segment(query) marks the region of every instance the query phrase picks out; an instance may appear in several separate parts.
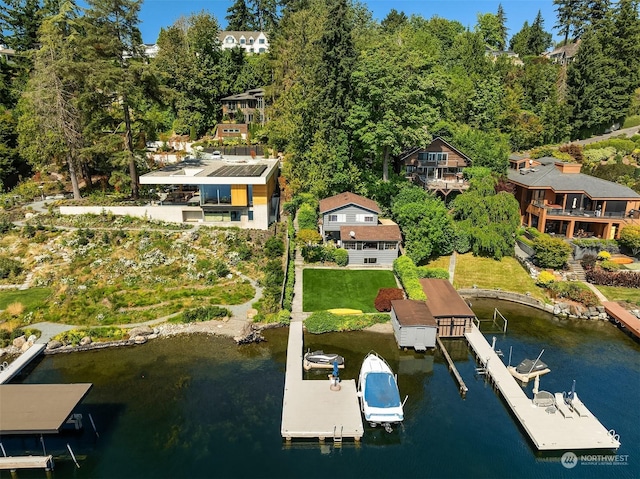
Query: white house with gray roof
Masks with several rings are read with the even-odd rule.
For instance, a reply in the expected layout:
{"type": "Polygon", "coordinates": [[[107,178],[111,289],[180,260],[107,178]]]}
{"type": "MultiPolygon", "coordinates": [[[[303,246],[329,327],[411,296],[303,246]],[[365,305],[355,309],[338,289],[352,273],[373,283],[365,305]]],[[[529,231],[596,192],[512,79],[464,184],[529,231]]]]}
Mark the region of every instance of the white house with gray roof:
{"type": "Polygon", "coordinates": [[[242,48],[245,52],[250,54],[257,53],[265,53],[269,51],[269,42],[265,32],[257,31],[221,31],[218,36],[222,50],[232,49],[236,47],[242,48]]]}
{"type": "Polygon", "coordinates": [[[515,196],[519,203],[522,223],[527,226],[532,226],[543,232],[571,238],[595,237],[605,239],[618,238],[620,230],[627,224],[640,224],[640,195],[629,187],[581,173],[581,163],[566,163],[553,158],[532,159],[520,156],[511,156],[508,177],[509,182],[515,186],[515,196]]]}

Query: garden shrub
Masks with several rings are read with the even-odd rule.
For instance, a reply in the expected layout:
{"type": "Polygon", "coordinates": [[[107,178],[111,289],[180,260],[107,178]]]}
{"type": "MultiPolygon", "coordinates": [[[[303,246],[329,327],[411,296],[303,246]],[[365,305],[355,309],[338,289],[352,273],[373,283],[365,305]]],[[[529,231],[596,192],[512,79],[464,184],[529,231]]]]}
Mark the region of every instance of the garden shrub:
{"type": "Polygon", "coordinates": [[[609,286],[633,288],[640,288],[640,273],[633,272],[613,271],[607,271],[600,269],[591,269],[586,271],[586,278],[590,283],[598,285],[609,286]]]}
{"type": "Polygon", "coordinates": [[[322,242],[322,238],[320,234],[317,230],[313,229],[300,229],[297,235],[297,239],[300,244],[312,246],[312,245],[316,245],[322,242]]]}
{"type": "Polygon", "coordinates": [[[552,156],[557,159],[564,162],[571,162],[573,161],[573,157],[568,153],[556,150],[557,151],[554,151],[552,156]]]}
{"type": "Polygon", "coordinates": [[[298,226],[300,230],[308,229],[315,230],[317,227],[318,221],[318,217],[315,209],[309,204],[305,203],[300,208],[298,211],[298,226]]]}
{"type": "Polygon", "coordinates": [[[12,276],[16,276],[23,272],[23,267],[21,262],[7,257],[0,257],[0,279],[4,279],[12,276]]]}
{"type": "Polygon", "coordinates": [[[341,248],[337,248],[333,253],[333,261],[339,266],[343,267],[348,265],[349,259],[349,255],[347,250],[341,248]]]}
{"type": "Polygon", "coordinates": [[[337,315],[326,311],[318,311],[309,316],[305,321],[305,327],[308,332],[314,334],[319,334],[329,332],[336,332],[360,330],[375,324],[388,322],[390,318],[388,314],[337,315]]]}
{"type": "Polygon", "coordinates": [[[13,229],[14,227],[13,223],[12,223],[6,215],[2,215],[1,217],[0,215],[0,235],[7,233],[13,229]]]}
{"type": "Polygon", "coordinates": [[[326,260],[325,255],[326,253],[325,248],[319,245],[304,245],[301,252],[304,260],[308,263],[323,262],[326,260]]]}
{"type": "Polygon", "coordinates": [[[449,271],[443,268],[439,268],[431,267],[421,266],[417,268],[417,273],[419,278],[428,278],[445,279],[449,279],[449,271]]]}
{"type": "Polygon", "coordinates": [[[572,244],[579,247],[593,249],[598,252],[603,251],[607,251],[613,254],[619,252],[618,242],[616,240],[594,239],[572,239],[572,244]]]}
{"type": "Polygon", "coordinates": [[[549,285],[555,281],[555,276],[550,272],[546,271],[542,271],[538,276],[537,281],[536,279],[536,284],[543,287],[549,287],[549,285]]]}
{"type": "Polygon", "coordinates": [[[182,316],[181,321],[184,323],[206,321],[226,317],[231,315],[230,311],[225,308],[217,306],[204,306],[185,311],[182,316]]]}
{"type": "Polygon", "coordinates": [[[221,278],[227,276],[230,272],[230,270],[225,262],[219,259],[215,261],[214,266],[214,270],[217,276],[221,278]]]}
{"type": "Polygon", "coordinates": [[[426,300],[426,296],[419,281],[419,278],[417,268],[413,261],[408,256],[402,256],[394,260],[393,266],[394,272],[402,284],[409,299],[420,300],[426,300]]]}
{"type": "Polygon", "coordinates": [[[592,254],[587,254],[582,257],[581,261],[581,265],[585,270],[592,269],[594,268],[597,260],[596,256],[592,254]]]}
{"type": "Polygon", "coordinates": [[[600,251],[597,256],[597,259],[601,261],[611,260],[611,254],[607,251],[600,251]]]}
{"type": "Polygon", "coordinates": [[[285,247],[284,243],[279,237],[273,236],[266,240],[264,247],[264,251],[267,258],[272,259],[280,257],[283,255],[285,247]]]}
{"type": "Polygon", "coordinates": [[[608,160],[615,155],[616,151],[614,148],[609,147],[609,148],[590,149],[583,152],[585,163],[589,164],[593,164],[608,160]]]}
{"type": "Polygon", "coordinates": [[[572,247],[563,240],[559,238],[554,238],[545,234],[535,238],[534,242],[535,258],[538,265],[544,268],[552,268],[556,269],[561,268],[566,264],[572,252],[572,247]]]}
{"type": "Polygon", "coordinates": [[[402,289],[396,288],[380,288],[376,297],[374,304],[377,311],[382,312],[387,312],[391,311],[391,301],[404,299],[404,293],[402,289]]]}
{"type": "Polygon", "coordinates": [[[525,231],[529,238],[533,240],[543,234],[537,228],[533,227],[527,227],[526,226],[525,231]]]}
{"type": "Polygon", "coordinates": [[[466,253],[470,251],[472,247],[471,243],[471,239],[468,232],[463,227],[456,226],[455,229],[454,250],[459,253],[462,254],[466,253]]]}
{"type": "Polygon", "coordinates": [[[574,143],[563,145],[559,147],[559,151],[565,153],[569,154],[576,162],[582,163],[583,159],[583,151],[582,147],[578,144],[574,143]]]}
{"type": "Polygon", "coordinates": [[[566,298],[580,303],[587,307],[595,306],[599,303],[595,293],[582,283],[578,282],[567,282],[561,281],[551,283],[548,288],[555,296],[557,298],[566,298]]]}
{"type": "Polygon", "coordinates": [[[621,265],[613,261],[609,260],[605,260],[600,262],[600,267],[606,271],[615,271],[620,269],[621,265]]]}

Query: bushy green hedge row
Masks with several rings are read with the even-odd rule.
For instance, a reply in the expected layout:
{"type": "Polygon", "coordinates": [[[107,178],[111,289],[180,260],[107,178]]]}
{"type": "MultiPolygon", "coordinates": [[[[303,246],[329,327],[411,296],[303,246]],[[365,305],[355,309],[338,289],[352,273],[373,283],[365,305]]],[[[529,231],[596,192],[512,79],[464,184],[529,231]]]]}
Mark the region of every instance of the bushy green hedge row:
{"type": "Polygon", "coordinates": [[[95,327],[97,328],[81,329],[75,329],[63,332],[55,336],[53,339],[61,342],[65,345],[78,345],[84,337],[90,337],[93,342],[116,341],[124,339],[128,334],[126,329],[115,327],[95,327]]]}
{"type": "Polygon", "coordinates": [[[599,239],[575,239],[571,241],[573,245],[584,248],[589,248],[597,250],[598,252],[603,251],[607,251],[611,253],[619,253],[619,248],[617,240],[599,239]]]}
{"type": "Polygon", "coordinates": [[[417,268],[417,273],[419,278],[428,278],[445,279],[449,279],[449,271],[443,268],[439,268],[431,267],[421,266],[417,268]]]}
{"type": "Polygon", "coordinates": [[[406,256],[402,256],[394,260],[393,267],[395,275],[399,278],[409,299],[418,300],[426,300],[426,296],[419,281],[418,269],[411,259],[406,256]]]}
{"type": "Polygon", "coordinates": [[[336,332],[360,330],[375,324],[388,322],[391,317],[387,314],[371,314],[349,315],[339,315],[331,313],[327,311],[319,311],[314,313],[305,320],[305,327],[309,333],[318,334],[329,332],[336,332]]]}
{"type": "Polygon", "coordinates": [[[535,251],[535,260],[540,267],[547,268],[551,268],[558,269],[563,267],[567,262],[573,251],[570,245],[560,238],[555,238],[544,234],[535,238],[533,242],[533,247],[535,251]]]}
{"type": "Polygon", "coordinates": [[[549,283],[548,289],[553,293],[556,298],[566,298],[580,303],[587,307],[595,306],[599,304],[599,302],[595,294],[585,285],[579,282],[573,282],[560,281],[556,282],[549,283]]]}
{"type": "Polygon", "coordinates": [[[329,262],[334,262],[339,266],[346,266],[349,260],[348,251],[342,248],[337,248],[332,245],[304,245],[302,248],[302,255],[306,263],[329,262]]]}
{"type": "Polygon", "coordinates": [[[288,257],[289,259],[287,271],[287,279],[285,284],[285,288],[282,307],[286,310],[291,311],[294,292],[295,278],[295,230],[291,216],[288,217],[288,230],[289,246],[288,257]]]}

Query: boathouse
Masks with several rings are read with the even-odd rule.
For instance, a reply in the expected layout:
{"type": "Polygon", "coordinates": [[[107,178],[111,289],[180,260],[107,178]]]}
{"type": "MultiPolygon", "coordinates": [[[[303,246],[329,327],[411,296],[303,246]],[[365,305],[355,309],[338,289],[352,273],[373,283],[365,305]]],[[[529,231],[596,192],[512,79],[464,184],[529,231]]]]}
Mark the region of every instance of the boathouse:
{"type": "Polygon", "coordinates": [[[417,351],[424,351],[428,348],[434,348],[436,343],[437,324],[435,319],[424,301],[410,300],[393,300],[391,303],[391,322],[398,347],[403,348],[413,348],[417,351]]]}
{"type": "Polygon", "coordinates": [[[448,280],[428,278],[420,280],[421,285],[424,292],[427,297],[426,304],[438,327],[438,336],[442,338],[447,337],[463,337],[466,330],[471,327],[475,315],[468,305],[460,296],[448,280]]]}

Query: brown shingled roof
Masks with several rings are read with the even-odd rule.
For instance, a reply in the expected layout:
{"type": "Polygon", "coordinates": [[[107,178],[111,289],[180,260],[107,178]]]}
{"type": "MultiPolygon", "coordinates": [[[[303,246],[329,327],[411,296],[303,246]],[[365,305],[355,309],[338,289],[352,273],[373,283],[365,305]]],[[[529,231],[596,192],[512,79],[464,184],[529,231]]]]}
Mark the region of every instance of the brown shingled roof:
{"type": "Polygon", "coordinates": [[[448,280],[440,279],[419,279],[427,298],[427,305],[435,318],[448,317],[475,317],[475,315],[466,303],[459,295],[448,280]]]}
{"type": "Polygon", "coordinates": [[[341,226],[340,231],[340,236],[342,241],[396,241],[400,242],[402,238],[398,225],[393,225],[351,226],[341,226]],[[351,236],[351,232],[355,233],[354,237],[351,236]]]}
{"type": "Polygon", "coordinates": [[[345,192],[334,196],[320,200],[319,205],[319,212],[322,214],[350,204],[353,204],[380,214],[380,209],[378,205],[375,201],[350,192],[345,192]]]}
{"type": "Polygon", "coordinates": [[[438,327],[435,319],[424,301],[410,300],[392,300],[391,304],[399,323],[403,326],[429,326],[438,327]]]}

